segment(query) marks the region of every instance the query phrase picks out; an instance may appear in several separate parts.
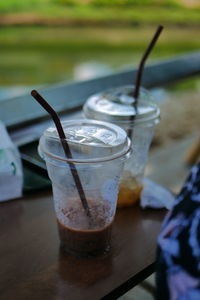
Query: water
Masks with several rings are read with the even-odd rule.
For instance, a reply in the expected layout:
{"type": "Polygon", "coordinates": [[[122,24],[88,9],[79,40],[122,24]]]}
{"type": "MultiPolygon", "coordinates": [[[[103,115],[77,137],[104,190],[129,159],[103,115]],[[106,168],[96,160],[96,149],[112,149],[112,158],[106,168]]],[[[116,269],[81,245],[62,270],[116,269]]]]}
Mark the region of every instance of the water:
{"type": "MultiPolygon", "coordinates": [[[[105,28],[97,27],[51,27],[23,26],[21,27],[4,27],[0,32],[0,100],[25,94],[33,88],[41,87],[71,80],[83,80],[104,75],[124,69],[137,67],[139,61],[150,38],[155,30],[155,26],[118,28],[110,27],[105,28]]],[[[191,52],[199,49],[200,43],[196,36],[198,36],[198,28],[168,27],[162,35],[148,60],[148,62],[170,57],[178,54],[191,52]]]]}

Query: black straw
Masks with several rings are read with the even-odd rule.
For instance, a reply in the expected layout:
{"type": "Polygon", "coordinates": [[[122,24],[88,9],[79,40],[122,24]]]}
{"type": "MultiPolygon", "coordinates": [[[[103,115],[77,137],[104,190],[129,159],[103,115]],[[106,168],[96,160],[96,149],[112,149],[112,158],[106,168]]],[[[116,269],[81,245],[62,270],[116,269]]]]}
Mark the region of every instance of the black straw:
{"type": "MultiPolygon", "coordinates": [[[[136,75],[135,87],[132,94],[134,99],[133,106],[137,116],[138,110],[138,104],[139,92],[141,84],[142,77],[144,69],[145,63],[148,57],[156,43],[164,27],[161,25],[159,25],[152,39],[143,55],[138,68],[136,75]]],[[[130,139],[132,136],[133,128],[133,124],[131,124],[129,129],[127,133],[130,139]]],[[[135,116],[133,114],[130,118],[130,122],[132,122],[134,120],[135,116]]]]}
{"type": "MultiPolygon", "coordinates": [[[[51,116],[54,122],[58,132],[62,145],[64,151],[66,156],[68,159],[72,159],[72,156],[71,151],[67,142],[65,134],[59,118],[56,112],[55,111],[48,103],[36,90],[31,90],[31,94],[35,99],[51,116]]],[[[68,163],[70,167],[71,173],[75,182],[82,204],[86,212],[87,216],[91,217],[90,211],[82,184],[79,177],[77,170],[73,162],[68,162],[68,163]]]]}

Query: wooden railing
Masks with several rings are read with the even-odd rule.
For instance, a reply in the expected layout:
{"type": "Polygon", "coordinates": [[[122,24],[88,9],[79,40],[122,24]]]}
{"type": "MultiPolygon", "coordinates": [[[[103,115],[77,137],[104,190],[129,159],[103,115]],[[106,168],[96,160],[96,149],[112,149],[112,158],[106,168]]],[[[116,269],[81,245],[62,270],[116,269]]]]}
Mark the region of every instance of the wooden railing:
{"type": "MultiPolygon", "coordinates": [[[[5,100],[0,102],[0,118],[7,126],[13,139],[20,148],[21,155],[23,161],[25,178],[24,185],[24,190],[31,191],[50,187],[50,183],[47,178],[45,164],[39,158],[37,154],[37,141],[43,130],[47,127],[50,122],[46,112],[36,103],[30,95],[23,96],[5,100]]],[[[58,113],[63,113],[65,117],[73,117],[72,112],[75,110],[80,111],[81,107],[90,95],[109,88],[129,84],[133,84],[136,73],[136,69],[132,70],[127,70],[117,73],[85,81],[64,83],[52,86],[40,91],[41,93],[55,109],[58,113]]],[[[145,68],[143,79],[143,86],[148,88],[162,86],[168,83],[173,83],[186,78],[200,74],[200,52],[197,52],[183,56],[179,56],[173,59],[160,61],[149,65],[145,68]]]]}

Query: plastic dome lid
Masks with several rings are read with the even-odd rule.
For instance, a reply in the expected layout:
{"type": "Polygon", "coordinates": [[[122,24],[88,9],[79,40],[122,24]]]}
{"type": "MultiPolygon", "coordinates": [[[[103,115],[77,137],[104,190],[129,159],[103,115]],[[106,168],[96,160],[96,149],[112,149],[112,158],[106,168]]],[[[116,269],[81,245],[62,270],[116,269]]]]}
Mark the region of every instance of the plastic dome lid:
{"type": "Polygon", "coordinates": [[[70,162],[84,163],[93,162],[106,161],[121,157],[127,154],[130,148],[130,141],[127,136],[125,131],[119,127],[110,123],[91,120],[71,120],[62,123],[63,128],[66,136],[66,140],[70,148],[72,155],[72,159],[66,157],[59,137],[55,127],[49,127],[40,139],[39,146],[39,153],[44,160],[52,159],[70,162]]]}
{"type": "Polygon", "coordinates": [[[132,96],[134,86],[123,86],[118,88],[114,88],[95,94],[88,98],[83,108],[84,113],[87,118],[100,120],[117,123],[118,122],[130,122],[130,118],[134,118],[134,122],[145,122],[153,120],[158,119],[160,115],[160,110],[156,104],[152,102],[153,100],[152,95],[145,89],[141,87],[137,108],[137,112],[133,105],[135,100],[132,96]]]}

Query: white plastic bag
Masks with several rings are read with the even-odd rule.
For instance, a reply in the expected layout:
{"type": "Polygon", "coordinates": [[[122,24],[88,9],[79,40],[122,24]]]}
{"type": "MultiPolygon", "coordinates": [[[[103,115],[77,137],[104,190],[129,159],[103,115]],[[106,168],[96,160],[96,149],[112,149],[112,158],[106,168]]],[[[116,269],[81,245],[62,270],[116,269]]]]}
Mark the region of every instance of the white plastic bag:
{"type": "Polygon", "coordinates": [[[141,193],[141,197],[140,205],[143,209],[149,207],[158,209],[162,208],[171,209],[173,204],[175,200],[175,196],[168,190],[160,185],[146,178],[144,180],[144,187],[141,193]]]}
{"type": "Polygon", "coordinates": [[[23,177],[22,166],[19,152],[18,150],[11,140],[3,123],[0,120],[0,202],[20,197],[22,196],[23,181],[23,177]]]}

